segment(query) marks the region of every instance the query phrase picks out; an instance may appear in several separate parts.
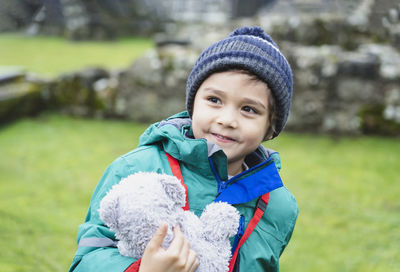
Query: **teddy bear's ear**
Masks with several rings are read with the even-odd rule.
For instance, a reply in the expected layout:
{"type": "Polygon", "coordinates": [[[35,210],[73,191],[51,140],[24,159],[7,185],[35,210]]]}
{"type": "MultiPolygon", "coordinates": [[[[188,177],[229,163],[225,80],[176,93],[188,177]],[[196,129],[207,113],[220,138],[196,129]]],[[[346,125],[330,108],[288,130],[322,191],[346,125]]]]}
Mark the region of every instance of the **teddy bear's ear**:
{"type": "Polygon", "coordinates": [[[108,192],[106,196],[102,199],[100,203],[99,214],[101,219],[110,229],[114,230],[118,229],[119,208],[119,199],[118,190],[114,190],[117,188],[113,188],[112,190],[108,192]]]}
{"type": "Polygon", "coordinates": [[[240,216],[236,208],[229,204],[224,202],[214,202],[207,205],[202,214],[200,219],[203,223],[204,227],[203,231],[204,237],[210,241],[218,241],[226,239],[236,234],[239,226],[239,220],[240,216]]]}
{"type": "Polygon", "coordinates": [[[169,175],[159,175],[159,180],[165,191],[168,197],[179,206],[184,206],[185,204],[186,198],[186,194],[185,189],[181,183],[180,180],[173,176],[169,175]]]}

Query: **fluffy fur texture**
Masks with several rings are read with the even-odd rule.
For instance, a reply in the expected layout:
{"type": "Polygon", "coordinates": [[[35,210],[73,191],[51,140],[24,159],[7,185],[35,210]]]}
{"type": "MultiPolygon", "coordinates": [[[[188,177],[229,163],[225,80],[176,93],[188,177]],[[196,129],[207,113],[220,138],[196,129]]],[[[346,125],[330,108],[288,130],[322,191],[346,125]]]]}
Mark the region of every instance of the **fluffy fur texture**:
{"type": "Polygon", "coordinates": [[[185,202],[185,190],[178,179],[173,176],[162,174],[141,172],[129,176],[113,187],[101,201],[99,211],[100,217],[107,226],[115,233],[118,240],[118,249],[122,255],[138,259],[142,257],[146,246],[162,221],[168,223],[169,228],[162,246],[167,249],[173,239],[173,226],[179,225],[192,248],[198,255],[200,265],[196,271],[201,272],[218,272],[227,271],[231,254],[231,247],[229,238],[236,234],[239,222],[239,214],[233,206],[223,202],[211,203],[205,209],[199,219],[194,213],[181,209],[185,202]]]}

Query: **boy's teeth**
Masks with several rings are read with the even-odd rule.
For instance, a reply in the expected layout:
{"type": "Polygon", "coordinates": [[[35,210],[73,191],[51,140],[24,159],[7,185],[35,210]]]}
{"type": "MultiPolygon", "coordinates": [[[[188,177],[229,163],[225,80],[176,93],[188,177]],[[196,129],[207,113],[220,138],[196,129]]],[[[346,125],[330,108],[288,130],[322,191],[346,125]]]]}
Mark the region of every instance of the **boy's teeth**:
{"type": "Polygon", "coordinates": [[[230,138],[222,136],[223,135],[218,135],[217,133],[217,137],[218,137],[222,139],[226,139],[226,140],[230,139],[230,138]]]}

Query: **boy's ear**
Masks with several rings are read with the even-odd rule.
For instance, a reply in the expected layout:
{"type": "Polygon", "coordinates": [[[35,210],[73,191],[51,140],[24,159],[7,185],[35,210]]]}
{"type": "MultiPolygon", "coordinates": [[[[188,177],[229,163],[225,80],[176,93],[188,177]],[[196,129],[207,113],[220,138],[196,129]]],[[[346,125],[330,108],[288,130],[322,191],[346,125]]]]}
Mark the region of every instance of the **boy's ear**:
{"type": "Polygon", "coordinates": [[[267,141],[273,139],[274,129],[270,127],[269,127],[266,132],[264,137],[263,141],[267,141]]]}

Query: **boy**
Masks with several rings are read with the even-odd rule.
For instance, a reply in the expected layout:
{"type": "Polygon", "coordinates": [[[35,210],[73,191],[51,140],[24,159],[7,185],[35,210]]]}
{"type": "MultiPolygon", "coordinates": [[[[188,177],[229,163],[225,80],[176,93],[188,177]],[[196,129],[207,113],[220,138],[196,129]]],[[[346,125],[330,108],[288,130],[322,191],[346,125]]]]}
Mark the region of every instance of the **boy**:
{"type": "Polygon", "coordinates": [[[283,129],[288,117],[292,94],[292,75],[290,66],[271,38],[258,27],[244,27],[234,31],[226,38],[212,45],[201,54],[188,78],[186,90],[186,111],[150,126],[141,137],[138,148],[120,157],[107,168],[92,197],[85,223],[80,226],[78,236],[79,246],[70,271],[194,271],[198,265],[196,256],[178,228],[174,228],[175,238],[169,249],[162,249],[161,244],[168,226],[162,225],[149,243],[141,260],[135,260],[121,255],[113,245],[114,234],[100,221],[98,213],[99,203],[110,188],[122,178],[139,171],[148,171],[172,174],[166,153],[178,161],[183,178],[188,190],[189,209],[199,215],[207,204],[213,201],[225,201],[235,206],[241,214],[240,226],[233,247],[236,252],[230,266],[236,271],[279,271],[279,258],[291,238],[298,212],[296,201],[289,191],[282,184],[276,169],[280,167],[279,155],[263,148],[260,142],[276,137],[283,129]],[[265,210],[256,224],[250,223],[256,210],[265,210]],[[269,199],[262,205],[257,201],[267,195],[269,199]]]}

